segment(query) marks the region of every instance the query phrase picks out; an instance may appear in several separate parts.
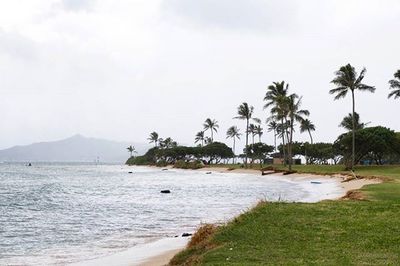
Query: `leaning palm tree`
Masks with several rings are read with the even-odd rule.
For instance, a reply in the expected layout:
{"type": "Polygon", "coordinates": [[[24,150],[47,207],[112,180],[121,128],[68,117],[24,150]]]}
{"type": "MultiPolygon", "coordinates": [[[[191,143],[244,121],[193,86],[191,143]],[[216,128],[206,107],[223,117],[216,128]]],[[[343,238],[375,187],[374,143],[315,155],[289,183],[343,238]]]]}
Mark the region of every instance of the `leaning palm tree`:
{"type": "Polygon", "coordinates": [[[315,131],[315,125],[308,119],[303,119],[305,120],[301,121],[300,128],[300,132],[303,133],[307,131],[310,137],[311,144],[313,144],[313,140],[312,136],[311,131],[315,131]]]}
{"type": "Polygon", "coordinates": [[[157,132],[152,132],[150,135],[149,139],[148,137],[149,143],[154,143],[156,148],[159,141],[159,136],[157,132]]]}
{"type": "Polygon", "coordinates": [[[227,134],[227,138],[232,138],[233,140],[233,155],[234,153],[233,161],[233,165],[235,162],[235,149],[236,137],[239,141],[240,139],[241,133],[239,132],[240,130],[236,127],[238,126],[233,126],[229,128],[226,133],[227,134]]]}
{"type": "Polygon", "coordinates": [[[349,64],[345,66],[341,66],[339,70],[335,72],[335,78],[331,82],[337,87],[329,91],[330,94],[335,94],[335,100],[343,98],[350,92],[352,96],[352,111],[353,117],[352,126],[353,124],[352,133],[352,151],[351,166],[351,170],[354,170],[355,158],[355,114],[355,90],[364,91],[368,91],[373,93],[375,91],[375,87],[367,85],[362,82],[365,76],[366,70],[364,67],[359,75],[358,75],[354,67],[349,64]]]}
{"type": "MultiPolygon", "coordinates": [[[[315,125],[308,119],[303,119],[305,120],[301,121],[300,128],[300,133],[303,133],[307,131],[310,137],[311,146],[313,144],[313,140],[312,136],[311,131],[315,131],[315,125]]],[[[307,154],[307,143],[304,144],[304,148],[305,154],[306,164],[310,163],[309,162],[307,154]]]]}
{"type": "Polygon", "coordinates": [[[130,152],[130,157],[134,156],[133,155],[133,153],[137,153],[134,146],[130,145],[131,146],[127,147],[128,152],[130,152]]]}
{"type": "MultiPolygon", "coordinates": [[[[350,132],[353,128],[353,115],[354,114],[350,113],[348,115],[344,117],[342,121],[339,125],[339,127],[342,127],[350,132]]],[[[359,114],[356,112],[354,113],[355,129],[356,131],[364,128],[368,123],[361,123],[359,114]]]]}
{"type": "Polygon", "coordinates": [[[394,75],[395,79],[389,80],[390,88],[393,89],[388,96],[388,98],[390,98],[394,96],[394,99],[400,98],[400,70],[398,70],[394,75]]]}
{"type": "Polygon", "coordinates": [[[204,131],[201,131],[197,133],[195,137],[195,143],[201,142],[201,146],[204,146],[205,136],[204,131]]]}
{"type": "Polygon", "coordinates": [[[203,124],[204,128],[205,131],[210,130],[211,132],[211,142],[213,142],[213,133],[214,131],[217,132],[219,127],[218,123],[219,122],[214,119],[212,120],[209,118],[207,118],[203,124]]]}
{"type": "Polygon", "coordinates": [[[246,129],[245,131],[246,135],[245,158],[245,162],[244,162],[246,169],[247,167],[248,154],[247,150],[248,144],[249,126],[249,122],[252,117],[254,111],[254,107],[252,106],[250,106],[245,102],[238,107],[238,116],[233,119],[237,119],[246,120],[246,129]]]}

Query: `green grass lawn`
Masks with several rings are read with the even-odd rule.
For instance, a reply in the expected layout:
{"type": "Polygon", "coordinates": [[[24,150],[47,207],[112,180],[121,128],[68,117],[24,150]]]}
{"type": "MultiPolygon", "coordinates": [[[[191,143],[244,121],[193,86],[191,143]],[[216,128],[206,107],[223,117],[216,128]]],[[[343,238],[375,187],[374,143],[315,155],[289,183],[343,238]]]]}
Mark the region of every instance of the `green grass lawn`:
{"type": "MultiPolygon", "coordinates": [[[[381,184],[365,186],[361,191],[368,200],[358,201],[353,200],[333,201],[325,201],[313,204],[297,203],[261,203],[254,209],[240,216],[225,226],[219,227],[216,232],[209,238],[205,247],[194,247],[179,254],[174,260],[175,264],[181,265],[185,263],[199,265],[368,265],[400,265],[400,166],[370,166],[356,168],[356,174],[367,176],[384,176],[394,178],[381,184]]],[[[296,170],[306,172],[334,173],[339,166],[295,166],[296,170]]]]}

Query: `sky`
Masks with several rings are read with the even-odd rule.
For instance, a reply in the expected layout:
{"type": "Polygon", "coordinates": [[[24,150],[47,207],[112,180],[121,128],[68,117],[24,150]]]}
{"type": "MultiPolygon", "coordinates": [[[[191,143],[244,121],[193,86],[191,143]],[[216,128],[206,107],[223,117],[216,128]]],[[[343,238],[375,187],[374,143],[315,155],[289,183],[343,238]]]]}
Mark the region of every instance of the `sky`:
{"type": "MultiPolygon", "coordinates": [[[[209,117],[219,121],[220,129],[214,140],[226,141],[226,129],[235,124],[244,132],[245,122],[233,119],[240,104],[246,102],[255,107],[255,116],[265,121],[269,114],[269,110],[263,110],[263,98],[267,88],[272,82],[285,80],[290,86],[290,91],[303,96],[303,107],[311,112],[310,118],[316,126],[314,141],[333,142],[343,131],[338,125],[344,116],[351,111],[351,97],[336,102],[328,92],[335,87],[330,83],[340,66],[350,63],[360,72],[363,67],[367,68],[365,83],[376,87],[376,93],[356,93],[356,111],[360,113],[361,120],[372,126],[382,125],[400,132],[400,100],[388,100],[389,87],[388,82],[400,65],[400,0],[234,0],[202,0],[21,0],[0,2],[0,149],[33,142],[63,139],[79,133],[85,136],[123,141],[146,142],[150,132],[157,131],[161,137],[171,137],[182,144],[191,145],[197,132],[203,129],[203,121],[209,117]]],[[[265,132],[262,141],[273,144],[273,134],[265,132]]],[[[300,134],[297,129],[295,140],[308,140],[308,134],[300,134]]]]}

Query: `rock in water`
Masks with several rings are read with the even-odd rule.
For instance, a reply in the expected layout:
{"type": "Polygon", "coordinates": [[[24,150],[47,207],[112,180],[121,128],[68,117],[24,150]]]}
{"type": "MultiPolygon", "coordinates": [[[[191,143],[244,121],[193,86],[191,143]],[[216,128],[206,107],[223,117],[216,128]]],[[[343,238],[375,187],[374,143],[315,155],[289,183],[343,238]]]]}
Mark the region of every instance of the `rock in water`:
{"type": "Polygon", "coordinates": [[[193,235],[189,233],[188,233],[184,233],[183,232],[182,237],[188,237],[193,235]]]}
{"type": "Polygon", "coordinates": [[[172,192],[169,190],[161,190],[161,193],[168,194],[172,192]]]}

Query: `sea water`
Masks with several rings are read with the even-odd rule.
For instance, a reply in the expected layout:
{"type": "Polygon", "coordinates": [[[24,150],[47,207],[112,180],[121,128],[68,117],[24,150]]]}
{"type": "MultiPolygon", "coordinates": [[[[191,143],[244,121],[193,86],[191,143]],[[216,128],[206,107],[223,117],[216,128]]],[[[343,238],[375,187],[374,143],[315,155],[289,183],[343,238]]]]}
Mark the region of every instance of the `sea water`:
{"type": "Polygon", "coordinates": [[[137,167],[129,167],[124,165],[48,163],[36,163],[29,167],[25,164],[12,163],[2,163],[0,167],[0,265],[62,265],[90,260],[115,254],[158,239],[175,236],[187,232],[192,233],[199,224],[209,222],[223,222],[247,210],[260,200],[313,202],[338,196],[343,192],[335,181],[325,181],[318,185],[305,181],[291,181],[275,176],[260,176],[249,174],[219,173],[208,174],[203,171],[169,169],[165,171],[159,168],[137,167]],[[166,189],[170,190],[171,194],[163,194],[159,192],[166,189]]]}

